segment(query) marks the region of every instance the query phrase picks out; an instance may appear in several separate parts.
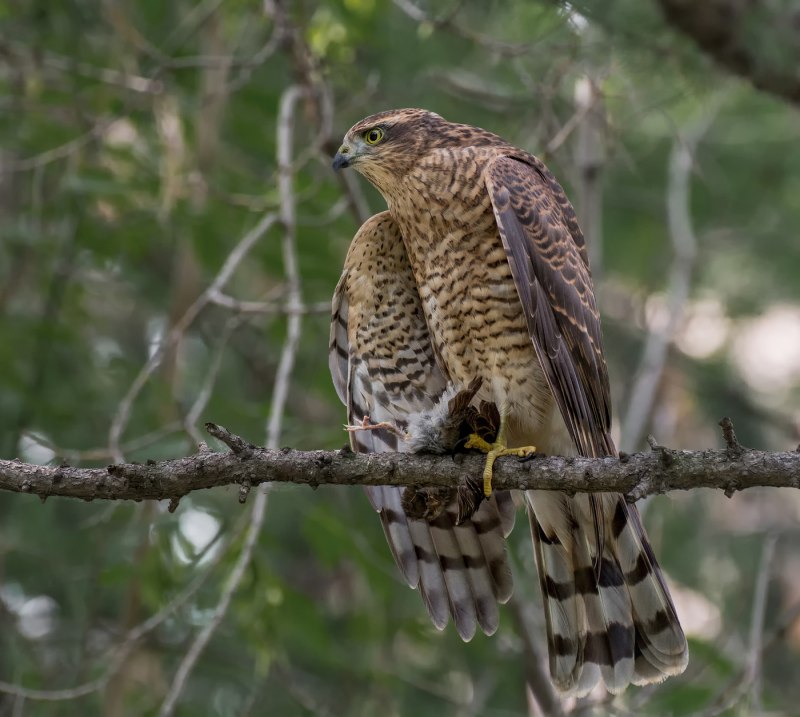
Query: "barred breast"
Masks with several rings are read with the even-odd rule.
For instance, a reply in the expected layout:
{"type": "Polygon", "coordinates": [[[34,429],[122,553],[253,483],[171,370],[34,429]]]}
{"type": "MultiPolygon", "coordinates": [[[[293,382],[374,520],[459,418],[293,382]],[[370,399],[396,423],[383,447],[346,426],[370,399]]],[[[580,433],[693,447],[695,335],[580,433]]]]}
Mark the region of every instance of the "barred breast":
{"type": "Polygon", "coordinates": [[[484,380],[479,398],[508,407],[510,434],[522,434],[519,439],[533,440],[551,425],[554,403],[531,341],[507,257],[497,227],[490,200],[481,175],[486,162],[493,155],[490,147],[434,150],[404,181],[401,190],[389,202],[390,211],[400,227],[417,281],[425,316],[440,360],[453,381],[464,386],[477,376],[484,380]]]}

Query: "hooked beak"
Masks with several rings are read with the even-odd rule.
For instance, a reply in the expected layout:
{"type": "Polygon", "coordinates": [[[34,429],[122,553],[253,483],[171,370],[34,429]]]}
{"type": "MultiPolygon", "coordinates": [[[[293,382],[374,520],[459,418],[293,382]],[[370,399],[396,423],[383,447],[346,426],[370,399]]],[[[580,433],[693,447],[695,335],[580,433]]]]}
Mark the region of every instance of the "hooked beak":
{"type": "Polygon", "coordinates": [[[338,170],[346,168],[350,166],[350,148],[346,145],[342,145],[339,149],[334,158],[332,164],[333,169],[338,171],[338,170]]]}

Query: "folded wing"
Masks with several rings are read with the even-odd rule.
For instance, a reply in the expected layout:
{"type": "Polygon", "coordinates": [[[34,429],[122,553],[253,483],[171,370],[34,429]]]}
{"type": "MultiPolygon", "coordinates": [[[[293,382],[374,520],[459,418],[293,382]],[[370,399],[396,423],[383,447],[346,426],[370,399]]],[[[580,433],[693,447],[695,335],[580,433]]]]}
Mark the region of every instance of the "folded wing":
{"type": "MultiPolygon", "coordinates": [[[[528,491],[531,527],[545,605],[551,674],[562,690],[587,693],[601,677],[613,693],[632,683],[644,685],[684,671],[688,657],[686,642],[666,585],[635,507],[627,505],[623,496],[613,494],[569,496],[553,492],[528,491]]],[[[601,342],[600,322],[583,238],[573,209],[559,184],[543,164],[530,154],[511,154],[494,159],[486,169],[485,180],[533,345],[578,455],[591,457],[617,455],[610,433],[611,418],[608,375],[601,342]]]]}
{"type": "MultiPolygon", "coordinates": [[[[372,423],[387,421],[405,431],[412,415],[429,409],[447,396],[448,382],[436,360],[414,278],[399,229],[387,211],[368,219],[353,239],[333,298],[329,365],[337,393],[347,409],[349,423],[356,424],[368,415],[372,423]]],[[[470,640],[478,626],[489,635],[498,627],[498,602],[504,602],[511,596],[511,575],[506,560],[504,539],[514,522],[509,494],[499,491],[462,525],[456,525],[457,505],[451,505],[434,520],[411,519],[402,509],[402,489],[388,486],[365,489],[373,506],[380,516],[388,543],[406,582],[420,591],[435,627],[443,629],[451,615],[461,638],[470,640]]],[[[408,443],[391,431],[381,429],[351,433],[352,449],[359,452],[408,451],[408,443]]]]}

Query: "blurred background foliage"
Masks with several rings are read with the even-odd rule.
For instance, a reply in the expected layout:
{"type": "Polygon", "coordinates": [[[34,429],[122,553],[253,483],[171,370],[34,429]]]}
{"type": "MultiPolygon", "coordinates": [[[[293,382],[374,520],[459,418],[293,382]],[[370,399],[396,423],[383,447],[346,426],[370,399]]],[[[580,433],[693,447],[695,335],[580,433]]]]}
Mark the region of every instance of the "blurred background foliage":
{"type": "MultiPolygon", "coordinates": [[[[573,196],[592,249],[622,448],[640,449],[647,431],[674,448],[719,446],[718,419],[730,414],[745,445],[787,450],[797,446],[800,423],[800,122],[797,107],[726,73],[665,19],[657,1],[565,2],[534,0],[411,4],[411,0],[211,0],[170,2],[0,0],[0,457],[88,465],[181,456],[194,451],[203,421],[215,421],[257,443],[263,443],[287,322],[286,234],[278,222],[255,243],[215,301],[207,302],[176,343],[165,342],[244,236],[266,214],[287,209],[278,188],[279,106],[290,85],[306,88],[291,117],[290,172],[293,184],[302,327],[278,444],[304,449],[340,447],[347,438],[327,367],[327,307],[349,242],[365,212],[382,210],[382,199],[359,178],[334,176],[328,161],[348,126],[368,113],[414,105],[493,130],[545,159],[573,196]],[[653,367],[641,361],[648,338],[666,349],[653,367]],[[636,387],[650,370],[653,401],[636,387]],[[149,359],[151,367],[140,387],[134,383],[149,359]]],[[[525,690],[528,639],[544,650],[537,581],[522,515],[510,544],[517,589],[497,635],[462,644],[451,628],[440,634],[430,626],[418,596],[401,584],[376,518],[358,489],[279,486],[270,493],[263,527],[223,619],[178,691],[176,715],[538,715],[525,690]]],[[[213,618],[253,515],[233,488],[190,495],[170,514],[165,504],[90,504],[3,494],[0,500],[0,716],[159,715],[189,646],[213,618]],[[130,633],[155,614],[164,618],[137,641],[130,633]]],[[[686,674],[655,689],[628,691],[596,714],[707,715],[796,715],[800,692],[800,572],[797,493],[773,490],[726,497],[701,491],[646,502],[646,519],[691,640],[692,660],[686,674]]],[[[748,48],[773,62],[792,37],[759,32],[798,4],[755,2],[748,48]]]]}

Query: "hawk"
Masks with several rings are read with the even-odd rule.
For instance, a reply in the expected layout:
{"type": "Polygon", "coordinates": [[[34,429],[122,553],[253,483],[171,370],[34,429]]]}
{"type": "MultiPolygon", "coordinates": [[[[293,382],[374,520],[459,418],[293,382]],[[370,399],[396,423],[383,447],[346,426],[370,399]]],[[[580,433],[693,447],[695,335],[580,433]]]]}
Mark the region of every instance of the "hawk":
{"type": "MultiPolygon", "coordinates": [[[[498,628],[498,604],[508,600],[512,586],[503,543],[515,520],[508,493],[491,491],[491,463],[497,455],[529,451],[532,444],[548,455],[616,456],[612,435],[609,383],[585,242],[574,211],[559,182],[539,159],[480,128],[450,122],[424,109],[384,111],[361,120],[348,131],[332,165],[336,170],[351,167],[366,177],[383,195],[389,209],[366,220],[352,241],[333,300],[330,365],[334,383],[352,424],[364,417],[406,426],[418,415],[479,379],[476,400],[493,403],[499,408],[500,426],[495,442],[483,446],[489,453],[484,479],[485,499],[472,517],[459,524],[454,504],[429,519],[407,515],[398,487],[368,488],[368,495],[381,520],[394,558],[408,584],[419,588],[435,626],[443,630],[450,614],[462,639],[469,640],[478,626],[489,635],[498,628]]],[[[602,680],[609,692],[658,681],[684,671],[688,658],[687,644],[664,579],[636,509],[619,494],[568,494],[533,490],[525,496],[543,598],[551,678],[561,691],[582,696],[602,680]]],[[[388,430],[352,433],[351,442],[356,451],[408,450],[405,441],[388,430]]]]}

